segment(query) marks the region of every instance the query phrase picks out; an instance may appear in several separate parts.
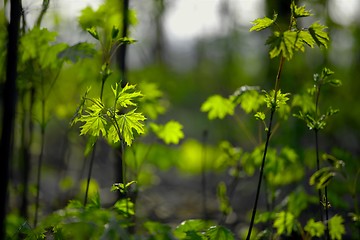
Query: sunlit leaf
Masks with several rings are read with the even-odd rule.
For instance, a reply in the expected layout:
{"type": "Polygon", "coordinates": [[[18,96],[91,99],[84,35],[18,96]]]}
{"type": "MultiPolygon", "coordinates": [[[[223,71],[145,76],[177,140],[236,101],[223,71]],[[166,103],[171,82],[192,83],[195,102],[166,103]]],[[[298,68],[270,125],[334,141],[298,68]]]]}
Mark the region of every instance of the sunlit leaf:
{"type": "Polygon", "coordinates": [[[200,232],[204,232],[204,231],[212,226],[212,223],[208,221],[200,219],[192,219],[184,221],[179,225],[178,225],[174,231],[174,235],[179,239],[185,239],[185,238],[189,232],[197,233],[200,232]]]}
{"type": "Polygon", "coordinates": [[[330,39],[327,32],[324,31],[327,27],[317,22],[314,22],[309,28],[309,32],[318,46],[320,47],[322,46],[326,48],[328,47],[328,43],[330,39]]]}
{"type": "Polygon", "coordinates": [[[301,38],[303,34],[305,37],[306,35],[300,31],[293,31],[287,30],[289,31],[281,32],[275,31],[272,36],[270,36],[266,42],[266,44],[270,45],[270,49],[269,54],[270,54],[270,58],[274,58],[280,55],[281,54],[284,58],[288,60],[292,59],[293,55],[295,51],[300,51],[304,52],[305,48],[304,47],[304,42],[308,44],[310,43],[309,40],[305,41],[301,38]]]}
{"type": "Polygon", "coordinates": [[[250,29],[250,31],[259,31],[265,29],[269,27],[276,21],[277,16],[276,12],[273,17],[273,19],[271,19],[267,17],[257,19],[252,22],[253,26],[250,29]]]}
{"type": "MultiPolygon", "coordinates": [[[[116,119],[122,138],[124,139],[128,146],[132,146],[131,145],[134,139],[134,130],[139,134],[143,134],[144,132],[144,126],[143,122],[146,118],[142,115],[142,113],[135,112],[136,110],[135,108],[134,110],[116,117],[116,119]]],[[[114,142],[116,142],[120,139],[117,137],[118,138],[114,138],[114,142]]]]}
{"type": "Polygon", "coordinates": [[[128,84],[120,91],[119,90],[120,88],[118,84],[116,84],[115,87],[112,87],[112,90],[114,94],[117,99],[116,100],[117,106],[123,107],[125,108],[129,106],[135,106],[137,105],[134,101],[138,99],[143,96],[140,91],[134,91],[134,90],[136,87],[136,85],[132,85],[128,84]]]}
{"type": "Polygon", "coordinates": [[[152,123],[150,126],[154,133],[167,144],[178,144],[180,140],[184,137],[184,134],[182,130],[183,126],[179,123],[176,121],[172,120],[163,125],[152,123]]]}
{"type": "Polygon", "coordinates": [[[312,15],[310,11],[308,10],[306,10],[305,6],[298,7],[295,3],[294,0],[291,4],[291,9],[293,17],[298,18],[303,17],[307,17],[312,15]]]}
{"type": "Polygon", "coordinates": [[[235,239],[234,236],[230,230],[222,226],[212,226],[207,230],[205,234],[208,238],[206,239],[213,240],[233,240],[235,239]]]}
{"type": "Polygon", "coordinates": [[[310,178],[309,183],[311,185],[316,185],[314,186],[318,189],[321,189],[325,187],[329,184],[331,180],[336,174],[333,167],[324,167],[315,172],[310,178]]]}
{"type": "Polygon", "coordinates": [[[277,229],[277,234],[282,235],[280,234],[290,235],[295,227],[296,227],[297,222],[295,217],[294,216],[294,215],[289,212],[288,212],[283,211],[277,214],[276,213],[276,218],[275,218],[273,226],[277,229]]]}
{"type": "Polygon", "coordinates": [[[232,101],[219,95],[214,95],[210,97],[202,104],[201,109],[202,112],[208,112],[208,118],[211,120],[217,118],[223,119],[226,115],[233,115],[235,106],[232,101]]]}
{"type": "Polygon", "coordinates": [[[100,136],[101,133],[104,137],[107,133],[108,123],[103,114],[104,106],[101,101],[100,99],[93,99],[94,103],[86,110],[85,111],[89,114],[83,115],[79,118],[79,121],[84,122],[84,125],[80,126],[81,130],[80,135],[83,135],[88,134],[95,137],[100,136]]]}
{"type": "Polygon", "coordinates": [[[341,240],[342,239],[342,235],[345,234],[345,230],[344,223],[343,225],[344,220],[341,216],[337,215],[336,215],[329,219],[328,223],[329,227],[329,231],[331,239],[341,240]]]}
{"type": "Polygon", "coordinates": [[[305,231],[309,233],[311,237],[322,237],[324,234],[325,230],[325,226],[321,221],[315,222],[314,219],[310,219],[307,223],[304,228],[305,231]]]}

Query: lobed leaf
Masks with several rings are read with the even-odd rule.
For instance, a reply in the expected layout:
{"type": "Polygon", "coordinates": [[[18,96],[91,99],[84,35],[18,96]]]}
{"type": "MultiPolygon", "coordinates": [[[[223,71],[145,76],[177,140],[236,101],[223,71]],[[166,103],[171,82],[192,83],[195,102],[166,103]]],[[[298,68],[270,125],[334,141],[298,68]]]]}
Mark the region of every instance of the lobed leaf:
{"type": "MultiPolygon", "coordinates": [[[[123,139],[124,139],[128,146],[132,146],[131,145],[134,139],[134,130],[139,134],[143,134],[144,132],[144,125],[142,122],[146,119],[142,114],[142,113],[135,112],[136,110],[137,109],[133,109],[133,110],[127,113],[120,115],[116,117],[117,124],[119,128],[120,133],[123,139]]],[[[114,135],[112,135],[113,139],[111,139],[115,142],[119,141],[119,137],[114,137],[114,135]]]]}
{"type": "Polygon", "coordinates": [[[310,219],[307,223],[304,228],[305,231],[309,233],[311,237],[319,237],[319,238],[323,236],[325,231],[325,226],[321,221],[315,222],[314,219],[310,219]]]}
{"type": "Polygon", "coordinates": [[[282,235],[280,234],[290,235],[297,224],[296,217],[295,219],[294,215],[289,212],[288,212],[283,211],[277,214],[276,213],[276,218],[275,218],[273,226],[277,229],[277,234],[282,235]]]}
{"type": "Polygon", "coordinates": [[[178,144],[180,140],[184,137],[184,134],[182,130],[183,126],[179,123],[177,121],[171,120],[164,125],[160,125],[153,123],[150,126],[151,128],[157,136],[167,144],[178,144]]]}
{"type": "Polygon", "coordinates": [[[112,90],[116,99],[116,103],[117,107],[122,107],[126,108],[129,106],[137,106],[137,105],[134,101],[139,98],[143,96],[143,94],[142,93],[138,91],[134,91],[136,85],[132,85],[128,84],[120,91],[120,88],[117,83],[114,88],[113,86],[112,89],[112,90]]]}
{"type": "Polygon", "coordinates": [[[341,216],[337,215],[336,215],[329,219],[328,223],[329,227],[329,231],[331,239],[341,240],[342,239],[342,235],[345,234],[345,228],[343,224],[344,220],[341,216]]]}
{"type": "Polygon", "coordinates": [[[311,16],[312,15],[310,11],[308,10],[306,10],[305,6],[298,7],[295,3],[294,0],[291,4],[290,9],[291,7],[292,16],[296,18],[305,17],[311,16]]]}
{"type": "Polygon", "coordinates": [[[217,118],[223,119],[226,115],[233,115],[235,106],[233,102],[230,100],[219,95],[214,95],[210,97],[202,104],[201,109],[202,112],[208,112],[208,118],[211,120],[217,118]]]}
{"type": "Polygon", "coordinates": [[[324,31],[327,27],[317,22],[315,22],[308,28],[309,32],[316,43],[319,47],[324,46],[322,47],[328,48],[328,43],[330,40],[330,39],[327,32],[324,31]]]}
{"type": "Polygon", "coordinates": [[[333,167],[324,167],[315,172],[310,178],[309,183],[311,185],[316,185],[314,186],[318,189],[321,189],[325,187],[329,184],[331,180],[336,174],[333,167]]]}
{"type": "Polygon", "coordinates": [[[257,19],[252,22],[253,26],[250,28],[250,32],[253,31],[259,31],[265,29],[269,27],[276,21],[277,15],[278,14],[274,13],[273,19],[271,19],[267,17],[257,19]]]}

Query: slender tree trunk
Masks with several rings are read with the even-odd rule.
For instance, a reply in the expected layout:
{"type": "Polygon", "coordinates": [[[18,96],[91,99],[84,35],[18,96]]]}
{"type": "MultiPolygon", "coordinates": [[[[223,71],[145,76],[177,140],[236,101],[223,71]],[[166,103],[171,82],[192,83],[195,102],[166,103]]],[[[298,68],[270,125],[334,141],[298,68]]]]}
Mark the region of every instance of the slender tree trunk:
{"type": "Polygon", "coordinates": [[[7,191],[9,179],[9,166],[12,156],[12,149],[15,114],[17,94],[16,86],[17,70],[18,48],[19,29],[20,25],[21,7],[21,0],[11,0],[10,5],[10,23],[8,27],[7,60],[6,64],[6,79],[4,84],[2,96],[3,96],[2,102],[3,106],[2,127],[0,151],[1,154],[0,181],[0,239],[5,239],[5,224],[7,200],[7,191]]]}

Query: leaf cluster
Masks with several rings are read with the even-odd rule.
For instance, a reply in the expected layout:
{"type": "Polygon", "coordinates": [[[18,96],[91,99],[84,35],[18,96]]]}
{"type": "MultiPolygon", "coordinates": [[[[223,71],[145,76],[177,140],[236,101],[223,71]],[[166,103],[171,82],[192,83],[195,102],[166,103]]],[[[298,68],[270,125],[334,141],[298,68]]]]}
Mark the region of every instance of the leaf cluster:
{"type": "Polygon", "coordinates": [[[84,123],[81,127],[80,135],[84,135],[86,134],[96,138],[101,136],[107,139],[111,143],[115,143],[124,140],[129,147],[133,143],[135,131],[138,134],[144,134],[144,126],[143,121],[146,119],[141,112],[136,112],[137,108],[129,109],[129,107],[136,107],[136,100],[143,96],[140,92],[135,90],[135,85],[131,85],[127,84],[122,90],[119,85],[116,83],[112,90],[114,98],[113,105],[108,107],[98,98],[91,98],[87,97],[89,89],[85,94],[72,122],[72,124],[79,122],[84,123]],[[125,110],[129,110],[126,113],[125,110]]]}
{"type": "MultiPolygon", "coordinates": [[[[299,51],[304,52],[305,50],[305,45],[313,48],[315,44],[321,47],[328,48],[329,37],[326,31],[326,27],[318,22],[314,22],[307,28],[302,28],[298,27],[297,21],[299,18],[308,17],[312,15],[310,11],[305,8],[305,6],[298,7],[293,0],[290,7],[291,9],[291,15],[289,29],[285,30],[278,29],[273,31],[272,35],[267,39],[266,44],[270,46],[270,50],[269,52],[270,58],[274,58],[280,56],[288,60],[292,59],[295,52],[299,51]]],[[[250,29],[250,31],[260,31],[268,28],[272,26],[277,26],[276,22],[277,18],[277,14],[275,12],[273,18],[266,17],[257,19],[252,22],[253,25],[250,29]]]]}

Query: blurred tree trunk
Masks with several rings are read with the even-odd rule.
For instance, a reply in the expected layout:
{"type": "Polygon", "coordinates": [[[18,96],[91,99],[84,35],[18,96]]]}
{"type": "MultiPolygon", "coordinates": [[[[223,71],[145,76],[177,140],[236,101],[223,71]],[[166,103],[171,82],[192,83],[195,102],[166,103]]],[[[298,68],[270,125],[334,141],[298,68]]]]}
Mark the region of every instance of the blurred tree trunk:
{"type": "Polygon", "coordinates": [[[0,239],[5,239],[5,224],[7,201],[7,191],[9,179],[9,165],[12,157],[14,124],[16,105],[17,92],[16,88],[17,70],[18,48],[18,44],[21,10],[21,0],[11,0],[10,5],[10,23],[8,26],[8,41],[7,46],[6,69],[6,79],[3,87],[2,100],[3,108],[1,141],[0,150],[1,154],[0,179],[1,177],[0,186],[0,239]]]}
{"type": "Polygon", "coordinates": [[[154,57],[154,61],[157,63],[163,63],[164,61],[164,51],[165,45],[164,34],[163,19],[166,8],[165,0],[154,0],[154,13],[155,35],[155,42],[152,51],[152,56],[154,57]]]}

